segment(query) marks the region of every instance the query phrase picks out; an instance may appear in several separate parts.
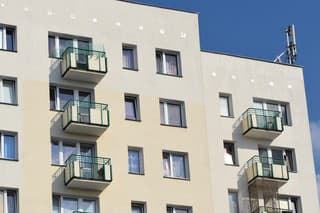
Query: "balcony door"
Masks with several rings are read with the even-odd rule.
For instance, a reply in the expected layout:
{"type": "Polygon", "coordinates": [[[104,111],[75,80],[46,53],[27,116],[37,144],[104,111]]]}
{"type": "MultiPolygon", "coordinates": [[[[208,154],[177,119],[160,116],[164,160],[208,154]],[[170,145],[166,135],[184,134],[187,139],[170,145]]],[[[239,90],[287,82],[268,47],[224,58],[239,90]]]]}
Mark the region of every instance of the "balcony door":
{"type": "Polygon", "coordinates": [[[88,69],[88,63],[89,47],[89,43],[88,41],[84,41],[78,40],[78,48],[77,63],[77,67],[84,69],[88,69]]]}
{"type": "Polygon", "coordinates": [[[90,112],[91,98],[91,94],[89,92],[85,92],[79,91],[79,109],[78,114],[79,118],[79,122],[84,123],[90,123],[90,112]]]}
{"type": "Polygon", "coordinates": [[[81,177],[88,179],[90,179],[94,178],[94,167],[95,163],[93,158],[93,154],[94,150],[93,151],[93,146],[86,144],[80,146],[80,153],[81,157],[80,166],[81,177]]]}
{"type": "Polygon", "coordinates": [[[272,165],[269,158],[268,157],[268,150],[265,148],[259,148],[259,155],[261,159],[263,174],[264,177],[272,177],[272,169],[271,167],[272,165]]]}

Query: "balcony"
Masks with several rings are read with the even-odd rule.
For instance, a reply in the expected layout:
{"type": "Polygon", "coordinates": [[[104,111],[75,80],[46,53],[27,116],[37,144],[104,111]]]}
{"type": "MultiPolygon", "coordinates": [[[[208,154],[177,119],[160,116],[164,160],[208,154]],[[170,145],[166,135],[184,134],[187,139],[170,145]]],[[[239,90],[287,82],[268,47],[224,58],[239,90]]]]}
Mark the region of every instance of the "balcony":
{"type": "Polygon", "coordinates": [[[82,134],[86,135],[99,136],[108,128],[109,124],[109,113],[107,104],[96,103],[81,101],[70,100],[64,107],[63,118],[63,130],[68,133],[82,134]]]}
{"type": "Polygon", "coordinates": [[[102,191],[107,185],[109,185],[112,180],[112,172],[111,159],[107,158],[95,157],[89,156],[75,155],[71,155],[66,161],[66,166],[64,171],[65,185],[70,188],[87,189],[102,191]]]}
{"type": "Polygon", "coordinates": [[[242,115],[242,127],[243,131],[242,132],[245,136],[254,138],[261,139],[273,140],[280,135],[283,130],[283,124],[281,116],[281,113],[277,111],[265,110],[261,109],[249,108],[249,109],[245,111],[242,115]]]}
{"type": "Polygon", "coordinates": [[[68,47],[62,54],[62,59],[61,74],[64,79],[79,81],[89,82],[93,83],[97,83],[103,78],[107,71],[107,59],[104,52],[100,51],[88,50],[70,47],[68,47]]]}
{"type": "Polygon", "coordinates": [[[252,211],[250,212],[255,213],[291,213],[291,212],[293,213],[293,211],[291,210],[278,208],[270,207],[259,206],[259,207],[252,211]]]}
{"type": "Polygon", "coordinates": [[[271,186],[272,184],[278,187],[279,187],[285,183],[289,180],[289,175],[287,166],[284,160],[275,159],[266,157],[254,156],[247,162],[247,169],[246,171],[249,185],[253,183],[254,183],[261,186],[271,186]]]}

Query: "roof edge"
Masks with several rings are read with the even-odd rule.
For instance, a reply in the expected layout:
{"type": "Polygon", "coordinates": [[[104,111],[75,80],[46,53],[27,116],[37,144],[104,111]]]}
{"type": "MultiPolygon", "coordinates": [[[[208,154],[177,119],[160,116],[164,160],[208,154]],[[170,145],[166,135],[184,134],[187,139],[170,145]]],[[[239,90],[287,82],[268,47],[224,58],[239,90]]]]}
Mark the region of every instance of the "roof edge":
{"type": "Polygon", "coordinates": [[[258,61],[270,63],[280,65],[289,66],[299,68],[304,68],[304,66],[300,65],[295,65],[283,63],[279,63],[272,61],[264,59],[250,57],[244,56],[233,54],[232,54],[221,52],[206,50],[202,50],[201,48],[201,52],[207,53],[211,53],[215,54],[224,55],[228,56],[241,58],[246,59],[258,61]]]}
{"type": "Polygon", "coordinates": [[[197,12],[185,10],[180,9],[176,9],[167,7],[160,6],[144,3],[139,2],[131,0],[115,0],[118,1],[123,2],[131,4],[135,4],[145,6],[157,8],[162,9],[170,10],[178,12],[182,12],[187,13],[199,15],[199,13],[197,12]]]}

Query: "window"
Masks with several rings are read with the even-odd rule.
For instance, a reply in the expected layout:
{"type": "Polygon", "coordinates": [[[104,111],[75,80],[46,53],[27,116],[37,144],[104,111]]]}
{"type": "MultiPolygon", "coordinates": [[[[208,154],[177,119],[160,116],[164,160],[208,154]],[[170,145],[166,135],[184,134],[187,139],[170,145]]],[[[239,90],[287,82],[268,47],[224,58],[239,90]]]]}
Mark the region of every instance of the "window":
{"type": "Polygon", "coordinates": [[[189,177],[189,170],[188,157],[186,153],[167,152],[163,152],[163,162],[164,176],[167,177],[172,177],[177,178],[188,179],[189,177]]]}
{"type": "Polygon", "coordinates": [[[238,193],[233,191],[229,191],[228,194],[229,199],[229,203],[230,213],[239,213],[239,208],[238,197],[238,193]]]}
{"type": "Polygon", "coordinates": [[[125,95],[125,118],[128,120],[133,120],[140,121],[140,111],[139,100],[139,96],[137,95],[125,95]]]}
{"type": "Polygon", "coordinates": [[[161,124],[163,125],[167,125],[181,127],[186,127],[185,110],[184,103],[180,101],[166,100],[160,100],[160,108],[161,124]]]}
{"type": "Polygon", "coordinates": [[[18,212],[17,205],[17,192],[13,190],[4,190],[0,189],[0,212],[12,213],[16,213],[18,212]]]}
{"type": "Polygon", "coordinates": [[[84,212],[88,212],[92,213],[96,212],[97,206],[97,201],[93,199],[81,198],[73,197],[69,197],[54,195],[52,199],[53,199],[53,213],[65,213],[84,212]]]}
{"type": "Polygon", "coordinates": [[[51,158],[52,164],[57,165],[64,165],[66,160],[71,156],[69,155],[75,154],[87,156],[95,156],[95,152],[94,145],[92,144],[83,143],[75,142],[70,142],[59,140],[52,140],[51,145],[51,158]]]}
{"type": "Polygon", "coordinates": [[[263,157],[267,157],[271,158],[276,161],[283,160],[286,164],[289,172],[297,172],[297,169],[295,155],[294,149],[280,148],[271,147],[273,148],[267,148],[259,147],[259,156],[263,157]]]}
{"type": "Polygon", "coordinates": [[[16,87],[16,81],[14,80],[6,79],[2,78],[2,80],[0,77],[0,102],[2,103],[13,104],[17,104],[16,87]]]}
{"type": "Polygon", "coordinates": [[[167,213],[192,213],[192,209],[191,207],[179,206],[173,206],[169,205],[168,207],[167,205],[167,213]]]}
{"type": "Polygon", "coordinates": [[[156,57],[157,73],[169,75],[174,76],[182,76],[180,65],[180,55],[178,52],[161,50],[156,50],[156,57]]]}
{"type": "Polygon", "coordinates": [[[131,212],[134,213],[146,213],[145,207],[145,203],[137,202],[132,202],[131,205],[131,212]]]}
{"type": "Polygon", "coordinates": [[[16,51],[16,28],[11,26],[1,25],[0,23],[0,49],[1,49],[9,51],[16,51]]]}
{"type": "Polygon", "coordinates": [[[135,45],[130,45],[124,44],[122,47],[123,64],[123,68],[127,69],[136,70],[138,69],[137,56],[137,49],[135,45]]]}
{"type": "Polygon", "coordinates": [[[219,95],[220,111],[220,115],[224,117],[233,117],[232,102],[231,95],[227,94],[221,94],[219,95]]]}
{"type": "Polygon", "coordinates": [[[282,120],[284,125],[292,125],[290,114],[290,108],[288,103],[286,103],[275,101],[269,101],[257,99],[254,99],[254,108],[267,110],[276,111],[280,112],[281,114],[282,120]]]}
{"type": "Polygon", "coordinates": [[[298,197],[286,196],[282,196],[280,195],[279,201],[279,205],[282,213],[300,213],[302,212],[301,207],[300,198],[298,197]]]}
{"type": "Polygon", "coordinates": [[[138,174],[142,174],[144,173],[143,162],[143,152],[142,148],[130,147],[128,149],[128,157],[129,173],[138,174]]]}
{"type": "Polygon", "coordinates": [[[9,133],[0,132],[0,158],[7,159],[17,160],[17,151],[16,136],[15,134],[9,133]]]}
{"type": "Polygon", "coordinates": [[[236,157],[235,144],[232,142],[224,142],[224,163],[228,165],[236,165],[238,164],[237,161],[236,157]]]}
{"type": "MultiPolygon", "coordinates": [[[[78,100],[87,102],[91,102],[92,100],[92,92],[88,91],[80,91],[75,89],[63,88],[54,86],[50,86],[50,109],[53,110],[63,110],[64,105],[69,101],[72,100],[78,100]]],[[[82,114],[86,114],[86,112],[82,112],[82,114]]],[[[80,111],[85,109],[83,109],[81,107],[80,111]]]]}
{"type": "MultiPolygon", "coordinates": [[[[88,50],[91,45],[91,39],[89,38],[81,38],[77,36],[69,35],[65,35],[53,33],[50,33],[48,37],[48,43],[49,57],[60,58],[62,57],[62,55],[66,48],[70,47],[82,49],[88,50]]],[[[79,54],[79,59],[77,59],[81,62],[83,58],[83,55],[79,54]]]]}

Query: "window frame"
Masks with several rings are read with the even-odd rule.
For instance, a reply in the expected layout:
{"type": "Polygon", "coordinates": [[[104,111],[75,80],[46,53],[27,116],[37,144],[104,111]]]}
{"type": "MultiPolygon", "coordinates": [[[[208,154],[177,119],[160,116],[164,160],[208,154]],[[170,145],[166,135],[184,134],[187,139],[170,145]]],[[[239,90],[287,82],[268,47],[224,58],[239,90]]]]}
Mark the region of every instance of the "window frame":
{"type": "Polygon", "coordinates": [[[2,131],[1,129],[0,134],[0,160],[18,161],[19,161],[18,144],[18,133],[14,132],[6,131],[2,131]],[[4,135],[14,136],[15,153],[15,157],[13,158],[5,158],[4,155],[5,151],[4,146],[4,135]]]}
{"type": "Polygon", "coordinates": [[[193,211],[192,206],[179,205],[171,204],[167,204],[166,207],[166,212],[168,213],[168,209],[172,209],[170,210],[171,212],[169,213],[176,213],[176,210],[187,210],[187,213],[192,213],[193,211]]]}
{"type": "Polygon", "coordinates": [[[144,164],[144,159],[143,148],[141,147],[128,146],[128,173],[130,174],[141,175],[145,175],[144,164]],[[130,151],[138,152],[139,158],[139,172],[130,171],[129,154],[130,151]]]}
{"type": "Polygon", "coordinates": [[[220,117],[229,118],[234,118],[233,102],[232,98],[232,94],[228,93],[219,93],[219,111],[220,117]],[[221,98],[223,98],[227,99],[227,101],[228,115],[223,115],[221,111],[221,98]]]}
{"type": "Polygon", "coordinates": [[[179,51],[169,50],[164,49],[156,48],[155,52],[156,64],[156,73],[158,74],[170,76],[177,77],[183,77],[182,72],[181,58],[181,54],[179,51]],[[166,63],[166,55],[174,55],[176,56],[176,60],[177,68],[176,66],[177,72],[177,74],[176,75],[170,74],[167,72],[166,63]],[[162,66],[161,64],[162,69],[160,72],[158,69],[157,56],[158,52],[161,56],[162,58],[162,66]]]}
{"type": "Polygon", "coordinates": [[[92,47],[92,38],[68,34],[62,33],[52,32],[48,32],[48,56],[49,58],[62,59],[62,53],[60,49],[60,39],[72,40],[72,47],[74,48],[78,48],[78,42],[81,41],[88,42],[89,46],[89,48],[92,47]],[[54,49],[55,55],[53,56],[51,55],[49,39],[51,37],[53,37],[55,42],[54,41],[55,46],[54,49]]]}
{"type": "Polygon", "coordinates": [[[160,125],[167,126],[185,128],[187,128],[186,114],[185,103],[184,101],[172,100],[168,99],[164,99],[160,98],[159,100],[160,114],[160,125]],[[175,105],[179,105],[180,109],[180,119],[181,125],[170,124],[169,121],[169,117],[168,104],[175,105]],[[161,110],[161,104],[163,104],[163,115],[164,117],[162,119],[161,110]],[[163,120],[164,122],[161,121],[163,120]]]}
{"type": "MultiPolygon", "coordinates": [[[[51,200],[52,198],[52,202],[54,197],[57,198],[58,198],[59,204],[59,213],[64,212],[61,210],[65,210],[63,208],[63,203],[64,199],[72,199],[77,200],[77,203],[78,209],[74,211],[81,211],[79,207],[80,206],[79,204],[84,201],[94,201],[95,203],[95,207],[94,205],[95,211],[95,212],[99,212],[99,198],[86,197],[76,196],[70,196],[68,195],[66,196],[58,194],[53,194],[51,200]]],[[[52,207],[53,209],[53,204],[52,207]]]]}
{"type": "Polygon", "coordinates": [[[76,154],[79,155],[81,154],[81,147],[86,146],[91,146],[92,148],[92,156],[97,156],[97,148],[96,143],[91,142],[75,141],[59,139],[55,138],[51,138],[51,144],[50,142],[51,148],[50,146],[51,152],[51,165],[54,166],[60,166],[64,167],[65,166],[64,155],[64,151],[63,149],[65,145],[75,145],[76,154]],[[58,163],[53,163],[53,160],[52,145],[54,143],[58,145],[58,163]]]}
{"type": "Polygon", "coordinates": [[[62,109],[60,109],[60,89],[71,90],[73,91],[73,99],[71,100],[79,100],[79,93],[81,92],[90,93],[91,98],[91,102],[94,102],[94,90],[90,89],[78,88],[73,88],[65,86],[54,85],[50,85],[49,88],[49,106],[50,110],[63,112],[64,111],[62,107],[62,109]],[[52,109],[51,106],[51,101],[50,90],[53,88],[55,92],[55,109],[52,109]]]}
{"type": "Polygon", "coordinates": [[[19,193],[18,189],[10,188],[0,188],[0,192],[3,192],[3,201],[7,203],[6,205],[2,205],[4,206],[2,207],[7,207],[6,209],[4,208],[3,208],[3,212],[8,212],[8,196],[8,192],[12,192],[14,193],[15,203],[14,202],[15,206],[15,213],[18,213],[19,211],[19,193]]]}
{"type": "Polygon", "coordinates": [[[125,120],[134,121],[141,121],[140,100],[139,95],[135,94],[133,94],[125,93],[124,97],[125,109],[125,120]],[[126,106],[127,99],[132,100],[133,100],[134,106],[134,110],[136,117],[136,119],[130,118],[127,117],[126,106]]]}
{"type": "Polygon", "coordinates": [[[165,154],[169,155],[169,175],[165,175],[165,170],[164,165],[163,166],[163,177],[166,178],[176,179],[185,180],[190,180],[190,171],[189,154],[186,152],[181,152],[175,151],[163,150],[162,153],[162,163],[163,165],[164,163],[164,156],[165,154]],[[174,176],[173,165],[173,161],[172,159],[174,155],[177,156],[183,157],[184,167],[184,171],[185,177],[182,177],[174,176]]]}
{"type": "Polygon", "coordinates": [[[137,45],[125,43],[123,43],[122,46],[122,68],[126,70],[137,71],[139,70],[138,65],[138,54],[137,45]],[[133,59],[132,57],[133,63],[133,67],[127,67],[123,65],[125,65],[123,59],[124,55],[124,51],[125,49],[132,50],[133,55],[132,53],[133,59]]]}
{"type": "Polygon", "coordinates": [[[2,49],[1,47],[0,50],[10,52],[17,52],[17,27],[13,25],[9,25],[0,23],[0,31],[2,31],[2,41],[0,36],[0,41],[2,45],[2,49]],[[9,50],[7,46],[7,29],[13,30],[13,38],[12,42],[13,46],[12,50],[9,50]]]}
{"type": "Polygon", "coordinates": [[[2,104],[16,106],[18,105],[18,83],[17,78],[4,76],[0,76],[0,104],[2,104]],[[5,102],[4,102],[3,98],[4,94],[3,87],[3,81],[13,81],[14,83],[14,90],[15,94],[14,101],[13,103],[5,102]]]}
{"type": "Polygon", "coordinates": [[[237,208],[236,212],[239,213],[240,213],[240,207],[239,203],[240,205],[239,198],[239,194],[238,190],[232,189],[228,189],[228,201],[229,205],[228,203],[229,209],[230,212],[231,208],[230,203],[229,196],[231,193],[236,194],[237,198],[237,208]]]}
{"type": "Polygon", "coordinates": [[[281,115],[281,117],[283,116],[282,107],[285,107],[285,112],[286,118],[281,120],[284,126],[292,126],[293,124],[292,120],[292,116],[291,112],[290,103],[288,102],[279,101],[266,99],[259,98],[255,98],[254,96],[253,100],[253,104],[254,104],[258,103],[262,105],[263,109],[264,110],[268,110],[267,106],[268,104],[273,105],[278,105],[278,107],[277,111],[279,111],[281,115]]]}
{"type": "Polygon", "coordinates": [[[237,143],[234,141],[227,140],[223,140],[224,150],[226,149],[225,146],[226,145],[232,145],[233,151],[232,156],[233,164],[229,164],[225,162],[227,161],[224,159],[224,164],[230,166],[239,166],[239,162],[238,149],[237,143]]]}
{"type": "Polygon", "coordinates": [[[142,208],[142,213],[147,213],[147,206],[146,202],[140,201],[131,201],[131,213],[132,211],[132,207],[135,207],[142,208]]]}
{"type": "MultiPolygon", "coordinates": [[[[301,197],[292,195],[281,195],[280,193],[279,198],[279,206],[280,204],[280,200],[287,200],[288,204],[288,207],[292,207],[290,203],[292,200],[296,200],[295,201],[297,205],[296,208],[297,212],[295,213],[302,213],[302,202],[301,197]]],[[[292,209],[288,209],[287,213],[288,212],[292,213],[291,212],[294,210],[292,209]]]]}

